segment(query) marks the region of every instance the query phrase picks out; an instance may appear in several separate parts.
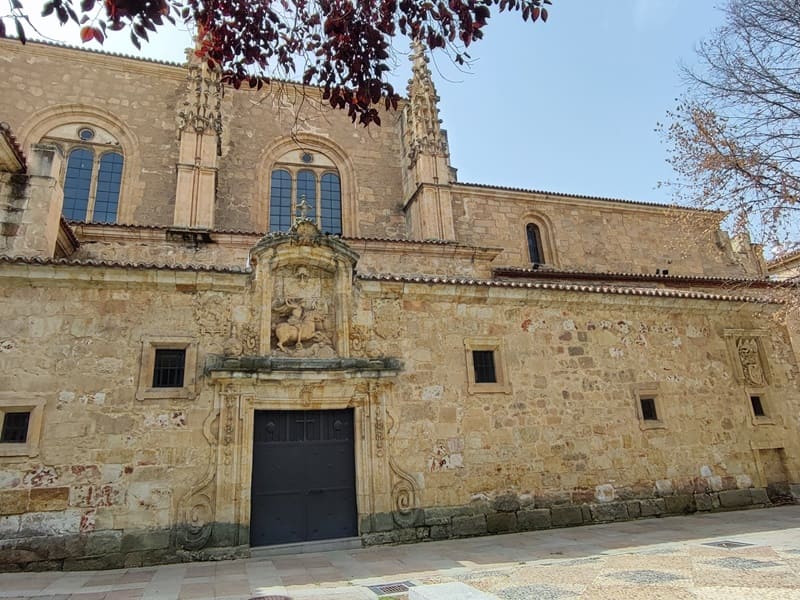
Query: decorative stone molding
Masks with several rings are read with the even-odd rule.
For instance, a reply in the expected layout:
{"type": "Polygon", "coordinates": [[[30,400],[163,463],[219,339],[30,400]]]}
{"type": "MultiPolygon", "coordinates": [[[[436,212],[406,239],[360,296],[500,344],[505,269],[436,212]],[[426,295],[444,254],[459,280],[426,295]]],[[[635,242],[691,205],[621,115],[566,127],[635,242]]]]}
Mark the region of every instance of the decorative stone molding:
{"type": "Polygon", "coordinates": [[[143,183],[139,177],[142,167],[142,156],[138,138],[119,117],[101,108],[86,104],[60,104],[36,112],[27,119],[19,130],[19,138],[24,151],[29,157],[33,153],[34,145],[40,143],[47,133],[60,126],[70,124],[83,124],[97,126],[107,131],[118,141],[124,160],[118,207],[117,222],[122,223],[132,222],[135,211],[143,196],[143,183]]]}

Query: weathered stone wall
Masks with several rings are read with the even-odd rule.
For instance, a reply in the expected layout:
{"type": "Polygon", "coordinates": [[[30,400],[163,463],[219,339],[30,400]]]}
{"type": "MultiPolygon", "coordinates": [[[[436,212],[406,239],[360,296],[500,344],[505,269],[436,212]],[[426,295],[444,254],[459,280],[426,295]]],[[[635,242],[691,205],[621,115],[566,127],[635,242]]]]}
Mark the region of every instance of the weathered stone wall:
{"type": "MultiPolygon", "coordinates": [[[[718,506],[713,498],[693,495],[722,492],[722,507],[734,505],[727,491],[766,486],[754,448],[784,448],[786,474],[797,483],[800,465],[796,432],[800,410],[797,366],[784,331],[763,341],[772,374],[767,394],[771,423],[754,422],[744,384],[735,381],[733,359],[723,333],[729,329],[758,329],[763,315],[738,303],[674,300],[639,300],[616,296],[467,287],[382,284],[364,282],[355,321],[375,326],[383,353],[404,357],[405,372],[391,412],[397,426],[389,436],[391,452],[419,483],[423,506],[447,507],[447,519],[472,515],[484,533],[498,530],[485,520],[495,496],[510,493],[531,509],[644,500],[662,512],[679,512],[695,506],[718,506]],[[507,368],[509,393],[469,391],[464,339],[470,337],[500,338],[507,368]],[[637,416],[636,390],[655,386],[663,427],[647,428],[637,416]],[[679,510],[663,509],[664,504],[684,503],[679,510]]],[[[633,518],[639,509],[616,506],[589,510],[617,510],[633,518]]],[[[576,511],[575,523],[599,520],[576,511]]],[[[384,540],[415,534],[406,532],[376,538],[384,540]]],[[[455,520],[447,523],[457,535],[455,520]]]]}
{"type": "MultiPolygon", "coordinates": [[[[343,221],[356,222],[354,233],[363,236],[406,238],[405,218],[402,211],[401,162],[402,154],[397,112],[381,113],[382,126],[365,128],[352,123],[344,111],[333,110],[322,100],[319,90],[278,83],[261,91],[243,90],[236,92],[227,90],[223,110],[225,130],[217,199],[217,223],[220,228],[266,231],[268,222],[271,168],[279,153],[270,153],[270,146],[282,140],[289,140],[300,132],[301,138],[291,147],[315,151],[320,147],[316,142],[329,145],[345,158],[337,162],[344,191],[352,189],[356,198],[343,197],[343,221]],[[357,214],[346,210],[354,199],[357,214]]],[[[334,155],[323,146],[319,149],[333,159],[334,155]]]]}
{"type": "MultiPolygon", "coordinates": [[[[399,358],[403,364],[386,397],[387,429],[380,442],[389,458],[414,482],[415,512],[398,526],[391,514],[373,514],[360,505],[361,531],[366,543],[481,534],[768,503],[764,490],[776,469],[798,484],[798,369],[788,338],[780,329],[760,338],[770,383],[762,391],[770,422],[752,417],[744,384],[737,381],[725,331],[763,331],[762,306],[741,303],[463,285],[357,281],[350,332],[354,356],[399,358]],[[502,385],[488,391],[469,384],[465,340],[496,340],[503,357],[502,385]],[[651,429],[637,417],[636,391],[655,389],[661,423],[651,429]]],[[[219,422],[212,420],[216,392],[201,369],[208,354],[260,352],[254,337],[262,310],[245,274],[13,264],[4,266],[0,295],[6,316],[0,334],[0,388],[19,398],[44,398],[41,439],[34,455],[0,457],[0,560],[7,568],[34,563],[36,568],[109,567],[175,560],[181,556],[174,537],[182,498],[202,479],[219,452],[219,422]],[[191,398],[138,399],[143,338],[178,335],[197,339],[196,387],[191,398]]],[[[235,552],[228,529],[246,532],[247,522],[218,521],[204,554],[235,552]]],[[[322,398],[333,382],[306,380],[322,398]]],[[[238,451],[247,456],[250,440],[233,431],[238,451]]],[[[286,408],[303,408],[298,400],[287,400],[286,408]]]]}
{"type": "MultiPolygon", "coordinates": [[[[175,559],[171,532],[179,499],[199,479],[216,453],[203,435],[203,424],[213,405],[213,389],[199,384],[196,397],[188,399],[136,400],[140,379],[143,337],[191,336],[197,339],[198,353],[221,352],[234,324],[250,317],[242,308],[242,290],[247,276],[71,267],[56,269],[7,265],[0,294],[4,317],[0,332],[0,388],[3,400],[44,399],[40,444],[30,455],[0,457],[0,564],[39,563],[37,568],[68,568],[117,567],[175,559]]],[[[202,381],[202,363],[185,376],[202,381]]]]}
{"type": "MultiPolygon", "coordinates": [[[[81,109],[98,110],[129,132],[136,147],[126,149],[126,166],[139,165],[131,184],[121,191],[121,211],[133,216],[128,222],[146,225],[171,225],[173,220],[178,154],[176,119],[186,85],[186,71],[181,67],[34,43],[24,46],[13,40],[0,40],[0,48],[5,58],[0,71],[12,92],[0,96],[0,112],[21,140],[27,153],[38,140],[33,133],[42,116],[62,107],[82,122],[81,109]]],[[[264,153],[276,140],[288,140],[301,131],[307,139],[318,139],[338,149],[346,158],[339,175],[356,190],[357,214],[347,213],[344,218],[358,221],[356,228],[360,235],[405,238],[405,218],[402,212],[401,152],[397,111],[382,114],[383,126],[366,128],[351,123],[345,112],[333,110],[322,101],[318,89],[301,90],[297,85],[278,83],[261,91],[226,89],[223,104],[223,129],[216,200],[216,228],[265,232],[268,214],[270,157],[264,153]]]]}
{"type": "Polygon", "coordinates": [[[712,213],[595,199],[573,198],[536,193],[457,186],[453,195],[453,207],[458,240],[468,244],[503,247],[504,251],[495,261],[496,266],[530,266],[525,226],[531,222],[538,224],[543,235],[545,262],[560,268],[573,270],[650,273],[666,269],[673,275],[699,275],[729,277],[760,277],[764,275],[756,255],[749,247],[735,251],[726,235],[718,231],[719,217],[712,213]]]}
{"type": "Polygon", "coordinates": [[[132,175],[132,183],[121,191],[121,202],[134,222],[146,224],[170,224],[173,217],[177,155],[175,111],[185,80],[183,68],[77,50],[32,43],[23,46],[15,40],[0,40],[0,50],[4,58],[0,71],[6,84],[5,92],[0,97],[0,113],[18,137],[26,154],[31,155],[31,145],[40,141],[42,119],[73,113],[77,122],[84,122],[83,110],[95,111],[112,119],[132,135],[133,147],[126,149],[126,165],[139,164],[140,171],[132,175]]]}

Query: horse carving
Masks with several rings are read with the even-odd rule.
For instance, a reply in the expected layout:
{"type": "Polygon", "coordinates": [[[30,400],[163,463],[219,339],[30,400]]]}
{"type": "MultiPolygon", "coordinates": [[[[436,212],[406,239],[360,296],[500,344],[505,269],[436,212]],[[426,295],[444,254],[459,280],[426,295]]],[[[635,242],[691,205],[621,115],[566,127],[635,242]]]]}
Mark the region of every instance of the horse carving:
{"type": "Polygon", "coordinates": [[[283,351],[288,351],[284,345],[294,343],[297,350],[303,349],[302,342],[316,339],[319,333],[316,329],[316,323],[325,320],[314,310],[307,310],[300,304],[287,299],[282,308],[275,311],[279,313],[288,314],[287,320],[275,325],[275,333],[278,348],[283,351]]]}

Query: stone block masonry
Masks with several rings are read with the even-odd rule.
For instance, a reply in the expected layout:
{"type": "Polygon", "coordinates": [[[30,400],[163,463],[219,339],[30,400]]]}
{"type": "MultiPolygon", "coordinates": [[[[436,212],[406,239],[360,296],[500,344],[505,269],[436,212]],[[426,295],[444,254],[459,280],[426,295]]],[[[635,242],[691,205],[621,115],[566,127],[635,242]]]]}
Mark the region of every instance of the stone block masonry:
{"type": "MultiPolygon", "coordinates": [[[[450,507],[437,507],[424,510],[424,524],[413,528],[396,527],[390,531],[371,532],[365,531],[361,537],[365,546],[381,544],[466,537],[588,525],[645,518],[673,516],[702,512],[768,507],[773,506],[763,488],[749,488],[706,493],[635,499],[602,503],[563,504],[534,508],[529,497],[518,498],[514,503],[517,508],[509,511],[498,511],[498,504],[509,505],[509,494],[503,495],[502,503],[473,502],[467,505],[450,507]]],[[[375,522],[391,522],[391,515],[375,515],[375,522]]]]}

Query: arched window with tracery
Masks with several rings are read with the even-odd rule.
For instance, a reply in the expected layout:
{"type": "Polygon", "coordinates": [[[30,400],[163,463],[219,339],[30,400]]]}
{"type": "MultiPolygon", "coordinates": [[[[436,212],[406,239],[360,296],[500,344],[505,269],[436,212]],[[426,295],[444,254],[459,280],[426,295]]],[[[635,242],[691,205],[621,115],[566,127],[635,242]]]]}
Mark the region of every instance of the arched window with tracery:
{"type": "Polygon", "coordinates": [[[70,124],[60,126],[50,131],[42,142],[56,144],[61,148],[66,158],[66,166],[63,179],[64,199],[62,214],[66,220],[105,223],[117,223],[124,159],[118,140],[110,133],[98,127],[81,124],[70,124]]]}
{"type": "Polygon", "coordinates": [[[334,163],[324,154],[298,150],[286,152],[276,163],[271,173],[269,227],[271,232],[286,231],[292,226],[293,216],[299,212],[316,223],[323,233],[338,235],[342,234],[341,193],[341,183],[338,171],[334,163]]]}

